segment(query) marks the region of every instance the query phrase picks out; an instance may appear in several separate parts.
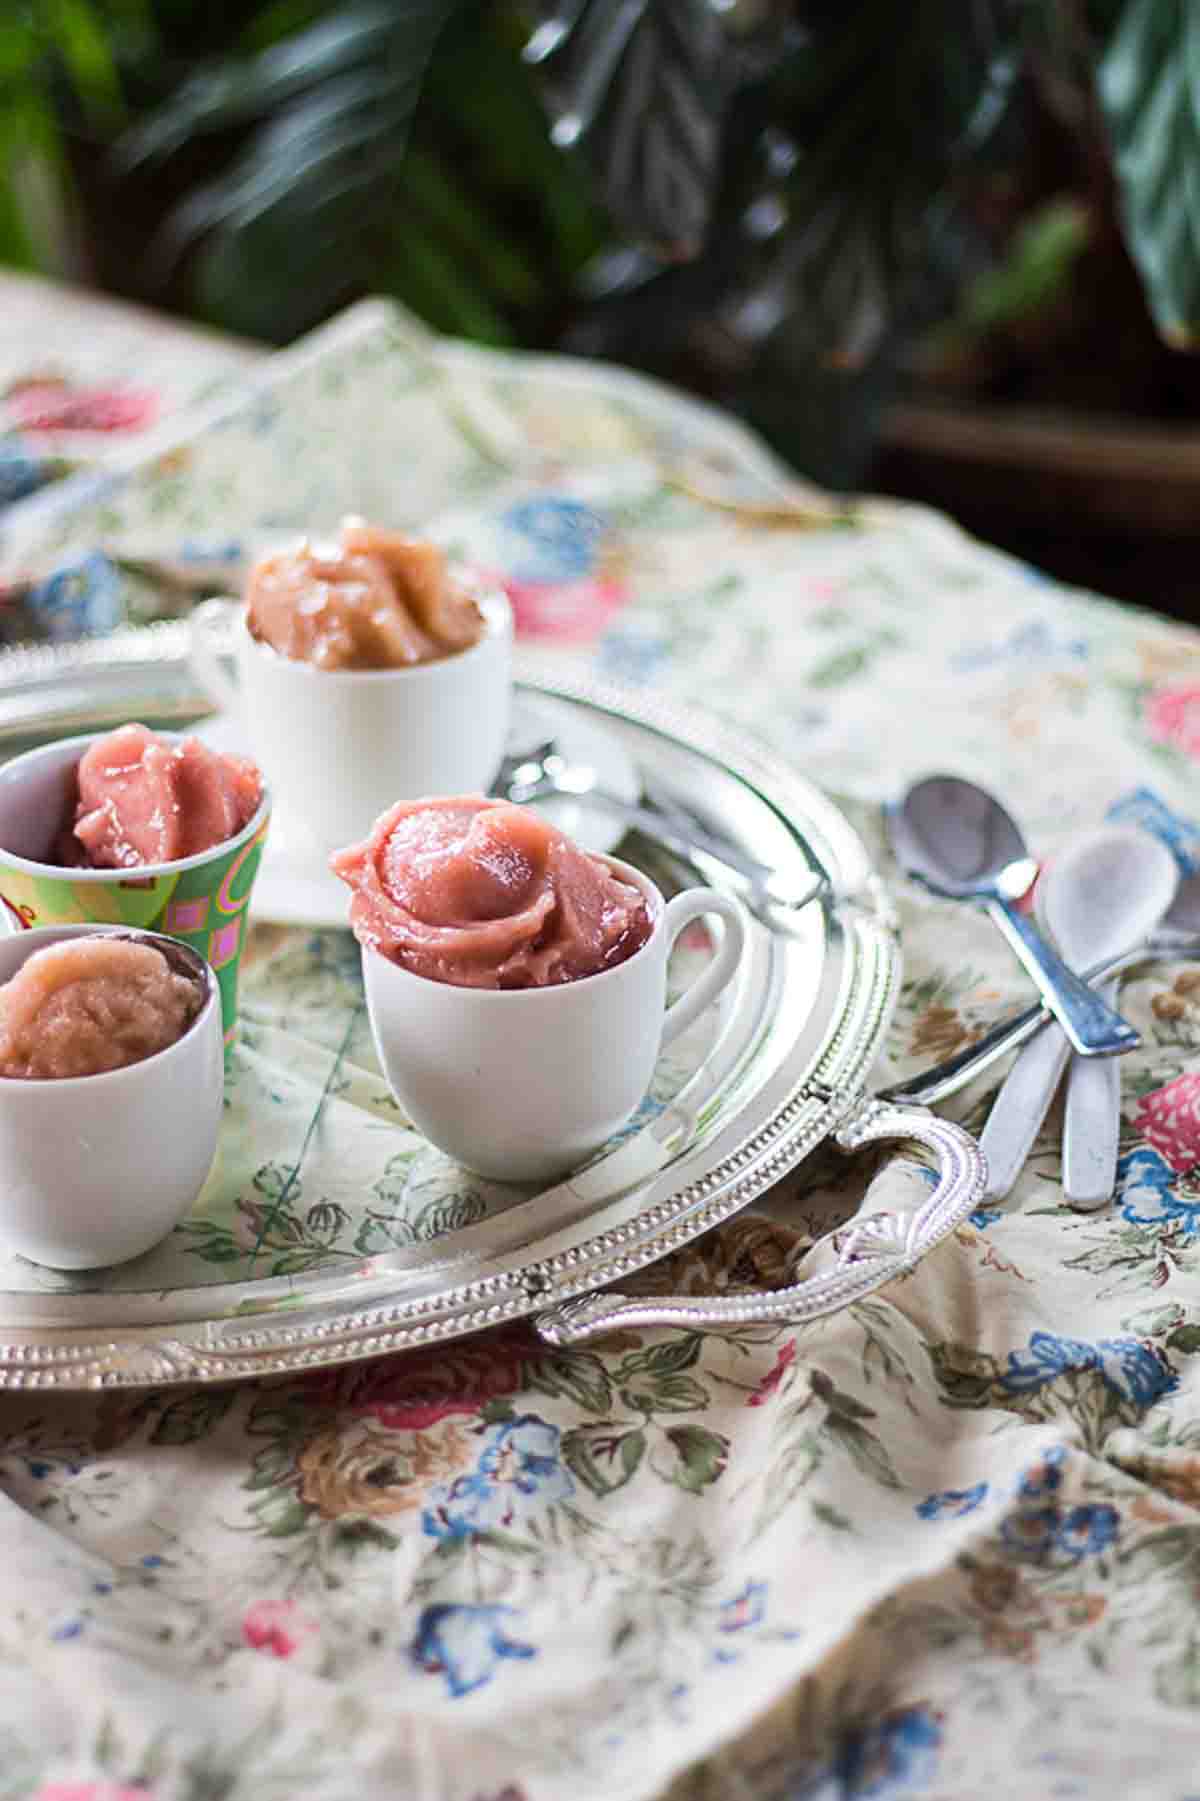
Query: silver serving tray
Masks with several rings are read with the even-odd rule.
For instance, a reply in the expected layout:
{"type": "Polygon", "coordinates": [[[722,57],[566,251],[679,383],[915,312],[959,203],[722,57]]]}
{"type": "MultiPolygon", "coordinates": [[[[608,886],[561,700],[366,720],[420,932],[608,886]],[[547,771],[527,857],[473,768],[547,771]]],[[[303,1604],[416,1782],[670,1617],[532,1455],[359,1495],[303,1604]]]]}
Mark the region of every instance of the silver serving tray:
{"type": "MultiPolygon", "coordinates": [[[[814,874],[825,878],[822,894],[803,910],[754,922],[747,955],[700,1064],[662,1114],[579,1175],[431,1241],[332,1269],[166,1289],[112,1281],[59,1292],[0,1285],[0,1387],[85,1387],[218,1381],[328,1365],[443,1340],[530,1315],[548,1343],[574,1342],[622,1323],[714,1325],[814,1318],[851,1304],[905,1270],[966,1217],[982,1190],[982,1164],[970,1138],[922,1110],[875,1101],[867,1091],[899,986],[900,958],[895,915],[861,841],[837,807],[794,770],[723,723],[665,701],[565,675],[524,684],[591,713],[622,741],[649,787],[685,802],[798,891],[814,874]],[[921,1139],[937,1153],[940,1174],[927,1200],[915,1212],[862,1218],[818,1246],[791,1287],[759,1295],[638,1299],[603,1290],[733,1216],[768,1190],[830,1136],[845,1150],[884,1136],[921,1139]]],[[[205,708],[187,668],[185,626],[169,622],[82,645],[22,648],[0,654],[0,756],[40,741],[137,717],[162,724],[196,718],[205,708]]],[[[736,880],[700,858],[690,877],[737,889],[736,880]]]]}

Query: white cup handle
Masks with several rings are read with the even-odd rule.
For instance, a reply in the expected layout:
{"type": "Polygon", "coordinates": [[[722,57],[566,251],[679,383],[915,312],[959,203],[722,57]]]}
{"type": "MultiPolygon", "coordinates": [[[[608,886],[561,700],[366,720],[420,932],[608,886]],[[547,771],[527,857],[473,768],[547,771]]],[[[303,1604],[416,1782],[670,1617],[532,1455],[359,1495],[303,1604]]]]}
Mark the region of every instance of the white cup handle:
{"type": "Polygon", "coordinates": [[[668,935],[668,950],[685,926],[704,915],[717,914],[725,921],[725,930],[717,953],[703,972],[665,1013],[661,1042],[665,1046],[690,1025],[711,1003],[731,979],[742,956],[746,938],[745,911],[737,900],[708,888],[686,890],[670,900],[664,912],[664,929],[668,935]]]}
{"type": "Polygon", "coordinates": [[[236,717],[241,710],[241,697],[237,683],[230,678],[214,642],[218,633],[227,635],[230,620],[241,604],[229,598],[213,598],[202,603],[190,614],[190,663],[193,671],[208,696],[221,711],[236,717]]]}

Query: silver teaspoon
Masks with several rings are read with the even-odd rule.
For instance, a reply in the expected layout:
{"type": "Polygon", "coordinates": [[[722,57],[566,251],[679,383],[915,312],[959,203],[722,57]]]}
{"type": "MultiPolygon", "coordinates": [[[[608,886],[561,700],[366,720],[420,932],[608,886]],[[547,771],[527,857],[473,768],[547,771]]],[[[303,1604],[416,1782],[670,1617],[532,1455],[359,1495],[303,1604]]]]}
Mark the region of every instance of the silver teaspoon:
{"type": "MultiPolygon", "coordinates": [[[[880,1099],[930,1107],[958,1092],[1002,1058],[1026,1045],[1048,1026],[1053,1016],[1040,1002],[994,1025],[981,1037],[932,1068],[876,1092],[880,1099]]],[[[1200,959],[1200,869],[1183,879],[1160,926],[1136,949],[1107,959],[1082,972],[1089,982],[1104,980],[1155,958],[1200,959]]]]}
{"type": "Polygon", "coordinates": [[[901,801],[885,809],[893,849],[902,865],[935,894],[979,903],[996,924],[1036,984],[1045,1003],[1058,1020],[1073,1049],[1081,1056],[1105,1056],[1124,1052],[1140,1044],[1139,1034],[1060,959],[1031,919],[1019,912],[1015,903],[1028,888],[1037,872],[1016,824],[996,799],[972,782],[949,776],[932,776],[913,785],[901,801]]]}
{"type": "MultiPolygon", "coordinates": [[[[1064,846],[1042,873],[1035,895],[1035,916],[1075,971],[1143,945],[1162,919],[1176,891],[1179,870],[1165,845],[1134,827],[1109,825],[1084,832],[1064,846]]],[[[1021,1052],[995,1099],[979,1142],[988,1166],[986,1197],[995,1201],[1009,1195],[1032,1148],[1069,1060],[1074,1073],[1102,1077],[1104,1085],[1093,1127],[1096,1142],[1111,1134],[1115,1158],[1115,1124],[1120,1082],[1119,1058],[1072,1060],[1070,1046],[1058,1025],[1052,1025],[1021,1052]],[[1102,1111],[1111,1104],[1111,1123],[1102,1111]]],[[[1116,978],[1111,978],[1110,1003],[1116,1001],[1116,978]]],[[[1064,1179],[1068,1163],[1064,1139],[1064,1179]]]]}
{"type": "MultiPolygon", "coordinates": [[[[1064,1112],[1062,1176],[1065,1199],[1077,1210],[1090,1211],[1106,1204],[1112,1198],[1118,1161],[1120,1122],[1120,1071],[1116,1061],[1084,1062],[1073,1060],[1069,1071],[1064,1112]]],[[[1163,915],[1158,936],[1168,939],[1174,934],[1200,931],[1200,875],[1193,874],[1174,889],[1174,897],[1163,915]]],[[[1061,923],[1049,906],[1051,896],[1047,892],[1043,909],[1046,927],[1063,946],[1061,923]]],[[[1116,998],[1118,977],[1112,976],[1100,988],[1110,1001],[1116,998]]],[[[1161,840],[1153,840],[1160,856],[1175,862],[1161,840]]]]}

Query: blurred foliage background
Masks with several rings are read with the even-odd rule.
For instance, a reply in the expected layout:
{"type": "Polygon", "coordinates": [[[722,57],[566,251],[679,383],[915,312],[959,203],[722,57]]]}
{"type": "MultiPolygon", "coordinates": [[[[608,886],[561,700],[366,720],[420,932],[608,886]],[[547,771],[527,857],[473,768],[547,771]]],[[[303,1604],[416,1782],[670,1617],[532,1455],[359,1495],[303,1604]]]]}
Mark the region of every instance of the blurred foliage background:
{"type": "Polygon", "coordinates": [[[565,0],[543,8],[495,0],[7,0],[0,22],[0,263],[64,274],[256,338],[283,344],[362,292],[391,293],[440,329],[489,343],[560,347],[642,366],[711,396],[751,419],[799,468],[839,488],[863,478],[885,402],[905,388],[1186,422],[1200,411],[1200,372],[1187,350],[1200,328],[1200,7],[1192,0],[565,0]]]}

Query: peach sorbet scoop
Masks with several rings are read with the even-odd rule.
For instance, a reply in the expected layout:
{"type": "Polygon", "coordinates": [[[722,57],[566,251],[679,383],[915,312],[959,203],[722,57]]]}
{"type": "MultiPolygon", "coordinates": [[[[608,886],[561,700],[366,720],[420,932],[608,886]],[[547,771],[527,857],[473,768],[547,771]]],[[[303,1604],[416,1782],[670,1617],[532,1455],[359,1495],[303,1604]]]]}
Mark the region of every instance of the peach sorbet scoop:
{"type": "Polygon", "coordinates": [[[0,990],[0,1077],[42,1080],[88,1076],[122,1068],[149,1058],[178,1040],[197,1016],[204,998],[198,981],[174,971],[158,947],[137,941],[99,935],[74,938],[36,951],[0,990]]]}

